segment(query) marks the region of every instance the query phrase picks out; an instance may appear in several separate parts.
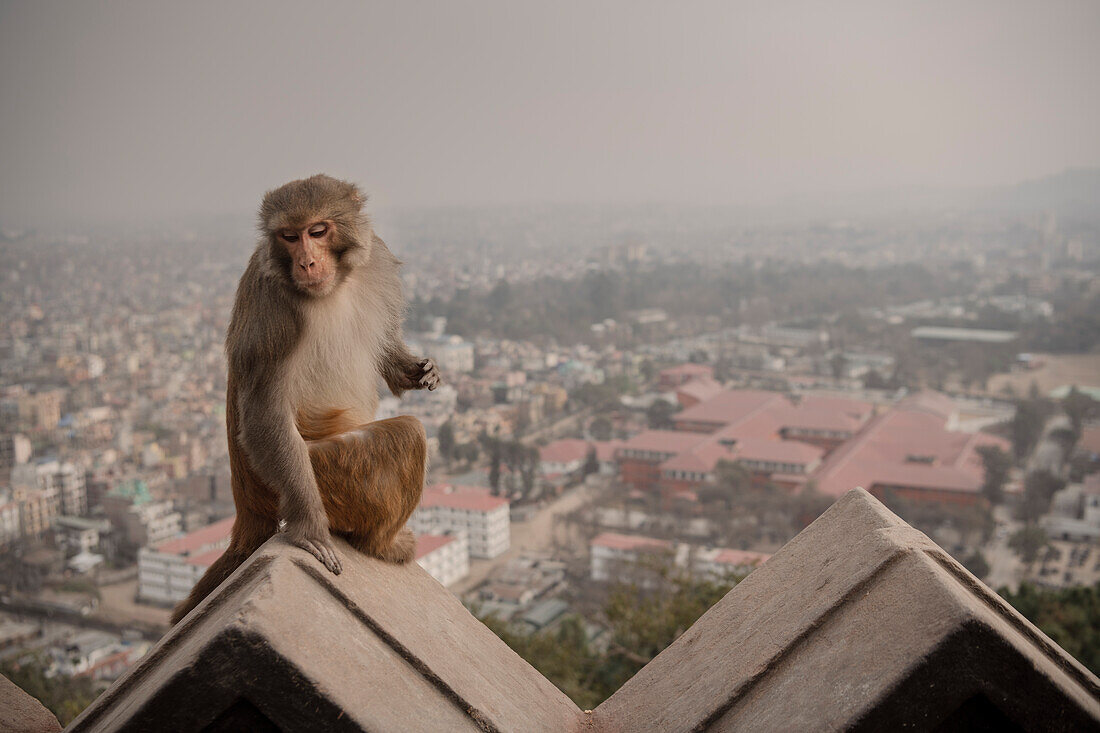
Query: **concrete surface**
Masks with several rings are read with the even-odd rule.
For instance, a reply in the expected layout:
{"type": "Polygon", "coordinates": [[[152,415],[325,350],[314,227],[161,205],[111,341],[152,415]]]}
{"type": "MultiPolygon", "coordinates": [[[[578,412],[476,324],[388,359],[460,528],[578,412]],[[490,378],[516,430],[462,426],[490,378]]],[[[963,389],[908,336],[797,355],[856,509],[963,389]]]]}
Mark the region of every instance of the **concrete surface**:
{"type": "Polygon", "coordinates": [[[1013,724],[1027,730],[1085,730],[1100,727],[1100,681],[928,539],[904,523],[861,488],[847,494],[705,614],[693,626],[595,711],[592,722],[596,730],[632,731],[743,730],[899,730],[970,729],[978,723],[1013,724]]]}
{"type": "Polygon", "coordinates": [[[0,731],[7,733],[53,733],[61,730],[61,726],[55,716],[38,701],[5,677],[0,674],[0,731]]]}
{"type": "Polygon", "coordinates": [[[929,540],[896,517],[865,491],[853,490],[733,590],[673,644],[593,712],[583,712],[468,613],[454,597],[416,565],[398,567],[363,557],[341,544],[345,573],[334,577],[306,553],[274,537],[71,725],[74,731],[164,730],[579,731],[964,730],[971,729],[1100,730],[1100,682],[929,540]]]}

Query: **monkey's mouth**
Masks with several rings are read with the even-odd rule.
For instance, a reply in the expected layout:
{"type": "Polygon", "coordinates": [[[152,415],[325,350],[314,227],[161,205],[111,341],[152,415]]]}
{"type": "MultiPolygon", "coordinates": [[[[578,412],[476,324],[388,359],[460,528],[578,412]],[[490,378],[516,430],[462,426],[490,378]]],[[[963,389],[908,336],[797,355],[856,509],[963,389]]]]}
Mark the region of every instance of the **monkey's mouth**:
{"type": "Polygon", "coordinates": [[[298,287],[304,291],[313,294],[322,293],[328,290],[335,281],[336,272],[332,272],[321,278],[314,280],[297,280],[298,287]]]}

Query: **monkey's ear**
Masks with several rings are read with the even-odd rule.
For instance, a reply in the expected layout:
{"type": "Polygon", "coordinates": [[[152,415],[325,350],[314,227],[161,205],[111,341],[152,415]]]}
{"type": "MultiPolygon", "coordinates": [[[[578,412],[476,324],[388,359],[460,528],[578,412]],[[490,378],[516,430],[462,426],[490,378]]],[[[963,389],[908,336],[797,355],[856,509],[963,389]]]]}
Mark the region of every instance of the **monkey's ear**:
{"type": "Polygon", "coordinates": [[[350,191],[348,195],[349,200],[358,208],[361,209],[366,201],[367,197],[356,185],[351,184],[350,191]]]}

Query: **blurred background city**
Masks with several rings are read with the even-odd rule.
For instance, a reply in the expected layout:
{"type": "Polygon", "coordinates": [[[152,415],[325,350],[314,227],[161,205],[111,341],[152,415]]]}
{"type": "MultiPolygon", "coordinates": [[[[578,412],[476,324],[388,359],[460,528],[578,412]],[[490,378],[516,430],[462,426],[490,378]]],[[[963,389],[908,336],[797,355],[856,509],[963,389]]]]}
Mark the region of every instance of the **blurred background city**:
{"type": "Polygon", "coordinates": [[[378,417],[412,413],[425,423],[432,452],[430,482],[413,520],[419,563],[583,708],[593,708],[848,489],[861,485],[958,559],[1094,672],[1100,672],[1100,50],[1100,8],[1093,3],[565,4],[189,4],[0,2],[0,670],[68,721],[167,631],[169,610],[225,548],[233,515],[226,442],[224,337],[235,286],[255,242],[254,212],[264,190],[320,170],[362,184],[376,231],[404,262],[409,347],[440,364],[442,388],[383,400],[378,417]]]}

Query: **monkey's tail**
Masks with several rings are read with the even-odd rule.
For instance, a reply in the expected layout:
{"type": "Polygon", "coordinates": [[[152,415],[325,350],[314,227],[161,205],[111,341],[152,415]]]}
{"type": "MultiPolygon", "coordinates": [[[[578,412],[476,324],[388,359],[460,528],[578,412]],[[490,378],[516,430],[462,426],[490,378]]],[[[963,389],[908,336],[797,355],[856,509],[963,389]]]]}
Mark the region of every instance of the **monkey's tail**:
{"type": "Polygon", "coordinates": [[[252,551],[242,552],[230,547],[210,566],[193,588],[188,597],[174,608],[171,619],[173,625],[180,621],[250,557],[252,551]]]}

